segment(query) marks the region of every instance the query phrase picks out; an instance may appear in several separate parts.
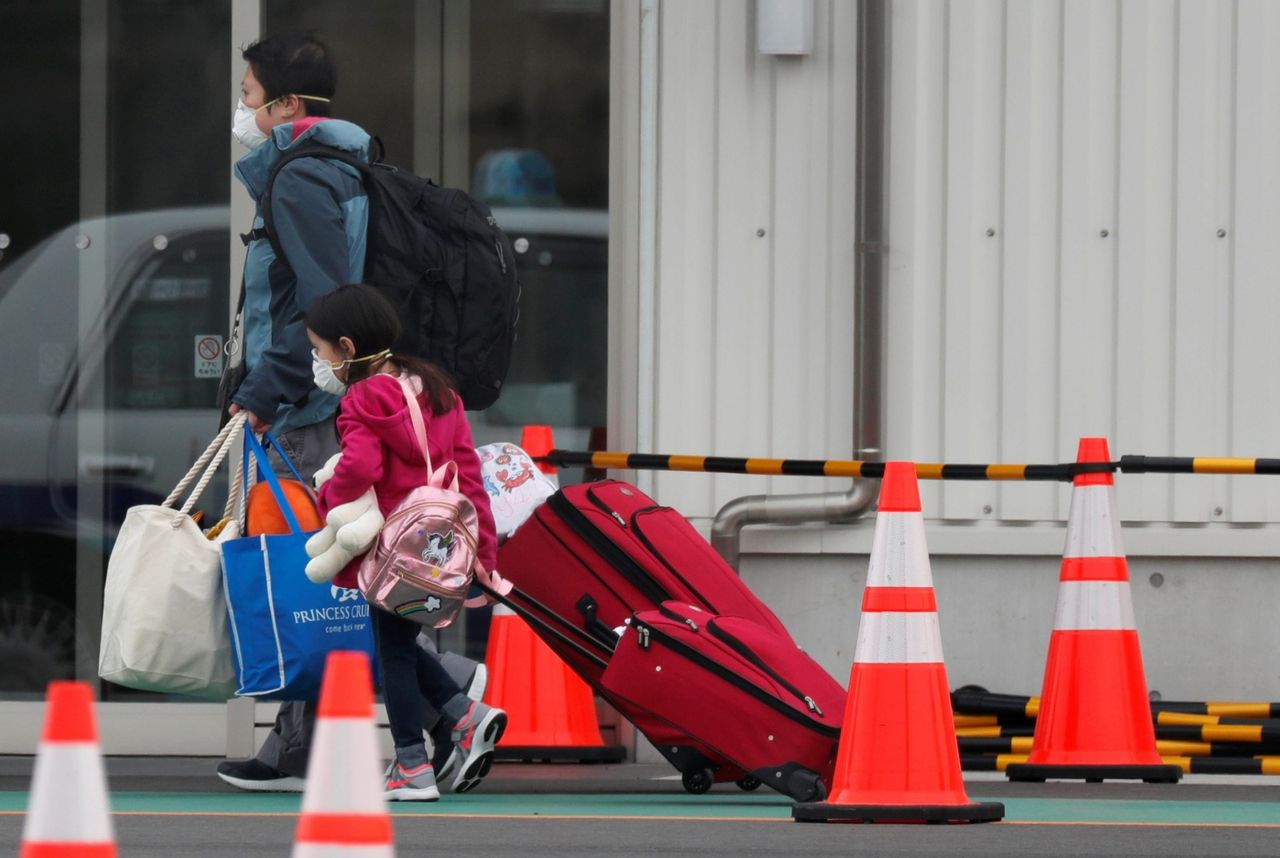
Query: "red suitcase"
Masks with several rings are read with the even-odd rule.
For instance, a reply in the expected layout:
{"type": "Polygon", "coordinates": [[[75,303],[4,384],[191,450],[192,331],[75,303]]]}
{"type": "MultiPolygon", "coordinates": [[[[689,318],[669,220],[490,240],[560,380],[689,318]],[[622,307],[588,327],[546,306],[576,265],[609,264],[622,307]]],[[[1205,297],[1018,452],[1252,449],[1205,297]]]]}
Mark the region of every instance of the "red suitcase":
{"type": "Polygon", "coordinates": [[[616,641],[615,630],[636,612],[654,609],[668,599],[698,605],[714,613],[747,618],[789,639],[786,629],[769,608],[754,595],[734,572],[677,510],[661,506],[637,488],[622,481],[608,480],[567,487],[549,498],[500,549],[497,569],[516,586],[510,597],[513,608],[528,619],[540,621],[545,641],[595,687],[616,641]]]}
{"type": "Polygon", "coordinates": [[[666,601],[657,610],[638,613],[622,636],[602,678],[603,693],[626,715],[652,727],[644,732],[684,774],[685,788],[701,793],[714,782],[755,779],[801,802],[825,799],[835,759],[846,693],[834,679],[786,636],[739,617],[717,616],[690,605],[666,601]],[[663,748],[662,741],[677,743],[663,748]]]}
{"type": "MultiPolygon", "coordinates": [[[[746,790],[760,785],[750,773],[761,766],[746,767],[691,736],[679,719],[666,720],[645,710],[646,692],[638,691],[639,701],[617,698],[601,684],[618,642],[617,632],[635,613],[656,610],[663,602],[675,601],[748,622],[788,653],[800,653],[784,626],[678,511],[659,505],[631,484],[612,480],[567,487],[549,498],[499,550],[498,569],[516,586],[502,601],[527,620],[542,639],[603,696],[619,709],[682,774],[686,790],[702,793],[715,782],[734,780],[746,790]]],[[[789,789],[799,794],[814,794],[808,775],[801,773],[789,789]]],[[[837,729],[843,708],[843,689],[823,672],[827,684],[841,694],[834,717],[837,729]]]]}

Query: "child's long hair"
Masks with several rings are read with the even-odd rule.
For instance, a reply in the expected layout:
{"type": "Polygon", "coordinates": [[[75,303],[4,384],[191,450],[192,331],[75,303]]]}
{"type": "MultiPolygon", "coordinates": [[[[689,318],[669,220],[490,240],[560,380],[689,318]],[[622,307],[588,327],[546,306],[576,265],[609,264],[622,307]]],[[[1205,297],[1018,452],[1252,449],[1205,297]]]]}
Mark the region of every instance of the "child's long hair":
{"type": "MultiPolygon", "coordinates": [[[[372,355],[392,348],[400,333],[401,327],[395,309],[375,288],[364,284],[347,284],[317,299],[305,319],[306,327],[325,340],[335,343],[342,337],[351,338],[358,357],[372,355]]],[[[434,415],[446,414],[455,406],[456,400],[452,381],[442,369],[426,360],[410,356],[393,354],[391,359],[403,369],[420,378],[434,415]]],[[[368,377],[377,369],[378,361],[348,364],[348,386],[368,377]]]]}

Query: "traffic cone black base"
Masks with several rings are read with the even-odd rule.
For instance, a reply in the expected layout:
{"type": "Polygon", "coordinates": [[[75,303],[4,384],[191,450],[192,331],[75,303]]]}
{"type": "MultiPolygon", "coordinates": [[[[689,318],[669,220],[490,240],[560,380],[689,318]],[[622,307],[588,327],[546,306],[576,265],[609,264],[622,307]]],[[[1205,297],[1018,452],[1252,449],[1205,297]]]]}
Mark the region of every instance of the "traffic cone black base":
{"type": "Polygon", "coordinates": [[[1141,780],[1151,784],[1177,783],[1183,774],[1179,765],[1052,765],[1020,763],[1007,766],[1006,775],[1010,781],[1023,782],[1043,782],[1048,779],[1083,780],[1090,782],[1101,782],[1105,780],[1141,780]]]}
{"type": "Polygon", "coordinates": [[[1003,803],[977,802],[966,805],[909,805],[897,806],[875,805],[834,805],[823,802],[794,804],[791,817],[798,822],[854,822],[871,823],[920,822],[936,824],[949,823],[972,823],[998,821],[1004,817],[1005,809],[1003,803]]]}

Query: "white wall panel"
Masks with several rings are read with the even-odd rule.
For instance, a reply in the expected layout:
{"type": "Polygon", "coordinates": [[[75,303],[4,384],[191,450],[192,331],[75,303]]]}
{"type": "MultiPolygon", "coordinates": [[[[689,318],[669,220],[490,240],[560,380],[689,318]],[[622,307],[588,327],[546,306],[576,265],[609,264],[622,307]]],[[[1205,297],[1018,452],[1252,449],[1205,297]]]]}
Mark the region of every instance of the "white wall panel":
{"type": "MultiPolygon", "coordinates": [[[[1274,276],[1280,265],[1280,121],[1276,116],[1280,71],[1272,47],[1280,41],[1280,11],[1270,2],[1127,0],[956,0],[894,0],[891,7],[889,219],[886,446],[891,456],[950,462],[1070,460],[1080,435],[1107,435],[1114,455],[1278,456],[1280,415],[1271,368],[1280,365],[1280,344],[1270,330],[1280,308],[1274,276]]],[[[1121,476],[1120,506],[1124,519],[1161,522],[1280,521],[1280,481],[1264,477],[1121,476]]],[[[951,484],[925,492],[926,513],[954,520],[1031,521],[1065,517],[1068,491],[1049,485],[951,484]]]]}
{"type": "MultiPolygon", "coordinates": [[[[661,3],[660,9],[656,395],[653,452],[801,458],[848,457],[852,451],[852,400],[853,324],[856,4],[821,0],[815,3],[817,37],[812,55],[796,57],[761,56],[755,48],[754,4],[731,0],[661,3]]],[[[848,484],[816,479],[659,474],[653,485],[658,498],[695,517],[710,516],[724,503],[740,495],[844,490],[848,484]]]]}
{"type": "MultiPolygon", "coordinates": [[[[1235,197],[1228,238],[1233,250],[1234,278],[1231,348],[1230,405],[1231,447],[1241,455],[1275,455],[1280,417],[1280,401],[1274,381],[1274,368],[1280,367],[1280,337],[1275,336],[1275,320],[1280,319],[1280,290],[1274,286],[1280,267],[1280,246],[1275,225],[1280,224],[1280,110],[1280,64],[1276,51],[1276,34],[1280,32],[1280,5],[1266,0],[1250,0],[1239,4],[1236,23],[1235,116],[1235,197]]],[[[1236,479],[1229,482],[1227,517],[1232,521],[1280,521],[1280,495],[1270,490],[1267,481],[1236,479]]]]}

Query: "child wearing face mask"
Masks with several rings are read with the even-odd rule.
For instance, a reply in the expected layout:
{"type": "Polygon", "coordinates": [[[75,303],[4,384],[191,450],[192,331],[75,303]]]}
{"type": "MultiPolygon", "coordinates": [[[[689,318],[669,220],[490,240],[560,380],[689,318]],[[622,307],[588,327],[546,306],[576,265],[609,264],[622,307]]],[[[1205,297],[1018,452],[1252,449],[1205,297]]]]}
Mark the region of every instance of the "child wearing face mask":
{"type": "MultiPolygon", "coordinates": [[[[434,462],[454,461],[457,465],[459,489],[473,501],[479,517],[478,561],[486,569],[496,568],[496,531],[463,403],[442,371],[424,360],[392,354],[392,346],[400,331],[395,310],[371,286],[355,284],[341,287],[317,300],[306,317],[307,336],[313,347],[313,378],[320,389],[342,397],[337,424],[343,452],[331,478],[321,486],[318,498],[321,515],[374,489],[382,515],[387,516],[410,492],[426,482],[426,468],[399,378],[406,375],[416,391],[426,425],[429,452],[434,462]]],[[[504,711],[468,699],[435,661],[417,659],[419,624],[376,608],[371,612],[384,683],[384,697],[396,752],[386,778],[386,797],[395,800],[435,800],[439,794],[423,738],[422,695],[454,725],[455,754],[462,754],[453,788],[459,793],[475,787],[489,770],[495,745],[507,723],[504,711]]],[[[358,558],[333,579],[338,587],[355,588],[358,558]]]]}

